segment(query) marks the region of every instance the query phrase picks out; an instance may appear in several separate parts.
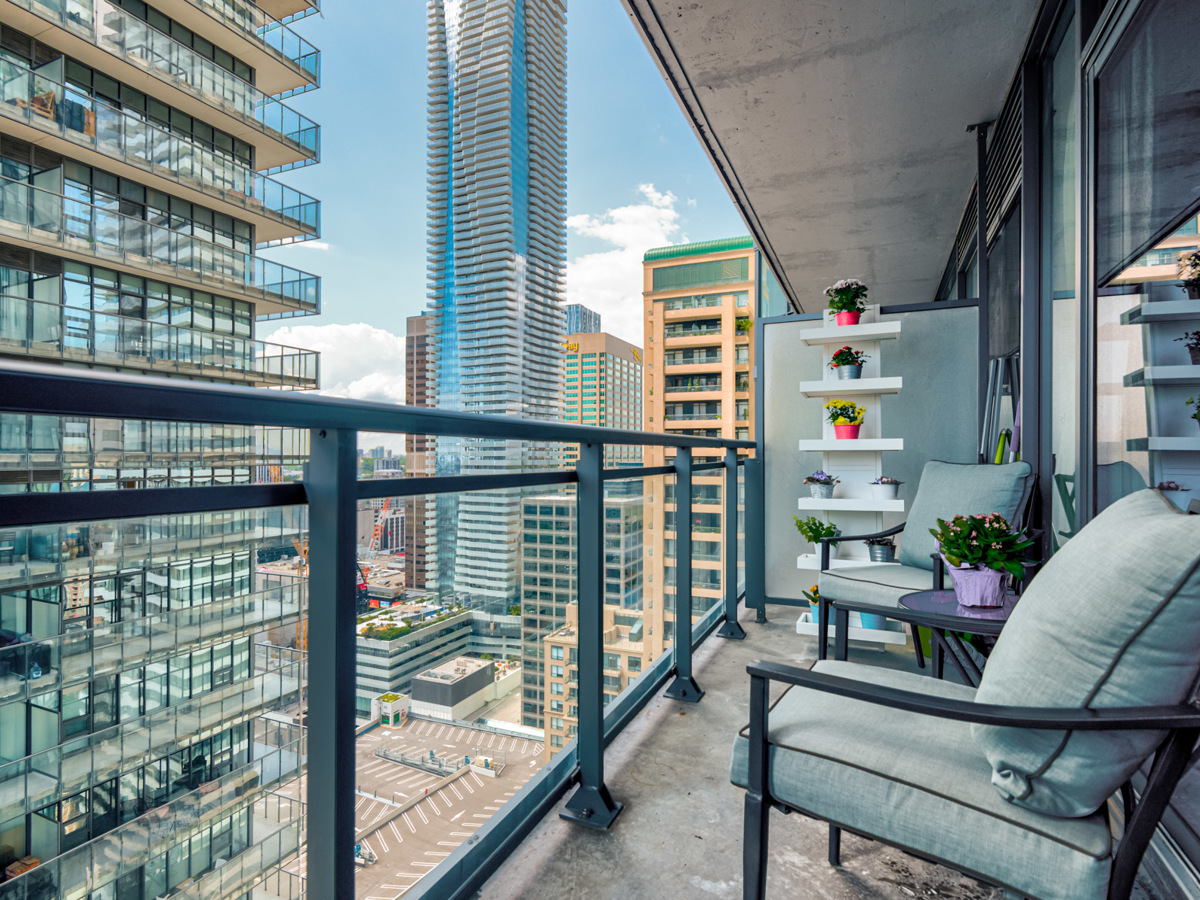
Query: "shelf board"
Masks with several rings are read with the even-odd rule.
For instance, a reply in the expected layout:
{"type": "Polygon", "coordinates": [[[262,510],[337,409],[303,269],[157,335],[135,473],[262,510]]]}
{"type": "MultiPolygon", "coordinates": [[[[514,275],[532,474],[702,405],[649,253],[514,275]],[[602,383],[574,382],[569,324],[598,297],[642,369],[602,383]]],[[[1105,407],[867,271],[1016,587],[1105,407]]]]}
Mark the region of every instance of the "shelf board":
{"type": "Polygon", "coordinates": [[[837,326],[806,330],[801,333],[801,341],[807,345],[847,344],[854,340],[863,341],[877,341],[897,338],[901,332],[901,321],[890,321],[860,324],[851,326],[837,326]]]}
{"type": "Polygon", "coordinates": [[[1139,369],[1124,376],[1123,381],[1125,387],[1134,387],[1150,384],[1200,384],[1200,365],[1155,365],[1139,369]]]}
{"type": "Polygon", "coordinates": [[[1144,302],[1122,314],[1121,319],[1122,324],[1140,324],[1152,322],[1167,322],[1200,320],[1200,300],[1181,299],[1168,301],[1144,302]]]}
{"type": "Polygon", "coordinates": [[[903,450],[903,438],[864,438],[839,440],[832,438],[816,440],[800,440],[797,447],[801,451],[832,452],[864,452],[897,451],[903,450]]]}
{"type": "MultiPolygon", "coordinates": [[[[886,629],[870,629],[862,627],[858,612],[849,612],[848,639],[852,641],[887,644],[904,645],[908,640],[903,623],[887,619],[886,629]]],[[[811,612],[804,612],[797,621],[796,633],[816,636],[818,632],[818,623],[811,621],[811,612]]],[[[836,636],[836,626],[831,622],[829,626],[828,636],[831,641],[836,636]]]]}
{"type": "Polygon", "coordinates": [[[1126,445],[1127,451],[1163,451],[1200,452],[1200,436],[1191,437],[1155,436],[1156,437],[1127,439],[1126,445]]]}
{"type": "Polygon", "coordinates": [[[884,377],[821,381],[802,381],[799,386],[802,397],[837,397],[870,394],[898,394],[902,388],[902,377],[884,377]]]}
{"type": "MultiPolygon", "coordinates": [[[[868,566],[883,565],[883,563],[876,563],[866,558],[848,558],[844,559],[835,559],[830,562],[829,569],[851,568],[868,566]]],[[[806,553],[797,556],[797,569],[806,570],[820,570],[820,561],[815,553],[806,553]]]]}
{"type": "Polygon", "coordinates": [[[854,511],[871,512],[904,512],[904,501],[900,499],[850,498],[838,498],[824,499],[808,497],[800,497],[798,501],[798,510],[854,511]]]}

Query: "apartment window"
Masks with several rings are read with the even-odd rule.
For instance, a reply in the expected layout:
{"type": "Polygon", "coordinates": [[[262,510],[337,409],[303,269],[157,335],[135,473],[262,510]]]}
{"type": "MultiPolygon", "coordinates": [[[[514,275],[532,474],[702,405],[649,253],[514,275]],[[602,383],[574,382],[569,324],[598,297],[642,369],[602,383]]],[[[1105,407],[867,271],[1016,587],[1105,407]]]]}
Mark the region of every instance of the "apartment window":
{"type": "Polygon", "coordinates": [[[560,665],[552,665],[550,675],[555,678],[564,678],[564,667],[560,665]]]}
{"type": "Polygon", "coordinates": [[[550,687],[551,689],[551,694],[561,696],[564,692],[564,688],[563,684],[559,683],[551,683],[550,687]]]}
{"type": "Polygon", "coordinates": [[[654,269],[652,279],[654,291],[672,290],[710,284],[719,284],[744,282],[749,280],[749,257],[660,267],[654,269]]]}
{"type": "Polygon", "coordinates": [[[562,700],[552,700],[550,704],[551,711],[555,712],[562,713],[564,708],[564,704],[562,700]]]}
{"type": "Polygon", "coordinates": [[[552,730],[561,731],[563,730],[563,721],[561,718],[553,717],[552,716],[550,725],[552,730]]]}
{"type": "Polygon", "coordinates": [[[563,748],[563,737],[559,734],[552,734],[550,737],[550,743],[552,748],[559,749],[563,748]]]}
{"type": "Polygon", "coordinates": [[[556,660],[563,660],[564,655],[562,646],[555,645],[551,647],[551,659],[556,660]]]}

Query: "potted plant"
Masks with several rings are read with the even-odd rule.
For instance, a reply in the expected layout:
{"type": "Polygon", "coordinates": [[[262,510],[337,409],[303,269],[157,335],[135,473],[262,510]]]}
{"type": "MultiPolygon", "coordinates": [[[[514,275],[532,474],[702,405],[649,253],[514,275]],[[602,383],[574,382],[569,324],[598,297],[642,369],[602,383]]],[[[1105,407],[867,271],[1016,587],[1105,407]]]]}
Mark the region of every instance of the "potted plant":
{"type": "Polygon", "coordinates": [[[844,279],[825,289],[825,293],[829,301],[829,309],[836,313],[836,322],[838,326],[858,324],[862,313],[866,308],[863,302],[867,296],[868,288],[866,284],[856,279],[844,279]]]}
{"type": "Polygon", "coordinates": [[[1196,397],[1187,399],[1186,403],[1193,408],[1193,410],[1190,417],[1197,421],[1197,424],[1200,425],[1200,394],[1196,397]]]}
{"type": "Polygon", "coordinates": [[[1013,532],[1005,518],[997,513],[967,515],[959,515],[948,521],[938,519],[938,529],[928,529],[939,543],[940,552],[948,567],[958,601],[963,607],[1002,607],[1010,579],[1023,576],[1020,554],[1034,543],[1013,532]]]}
{"type": "Polygon", "coordinates": [[[875,562],[886,563],[894,562],[895,558],[895,546],[893,537],[880,537],[876,538],[870,538],[865,541],[868,547],[869,556],[871,561],[875,562]]]}
{"type": "Polygon", "coordinates": [[[1177,269],[1180,280],[1179,286],[1185,288],[1189,299],[1200,299],[1200,249],[1187,253],[1181,254],[1178,259],[1177,269]]]}
{"type": "Polygon", "coordinates": [[[1200,365],[1200,330],[1192,332],[1185,332],[1183,336],[1174,340],[1184,342],[1193,365],[1200,365]]]}
{"type": "Polygon", "coordinates": [[[819,469],[805,478],[803,483],[810,487],[811,497],[819,499],[829,499],[833,497],[834,486],[841,481],[819,469]]]}
{"type": "Polygon", "coordinates": [[[818,621],[819,611],[819,600],[820,598],[818,585],[814,584],[810,589],[801,592],[808,601],[810,606],[810,621],[814,623],[818,621]]]}
{"type": "Polygon", "coordinates": [[[874,479],[870,485],[873,498],[881,500],[897,499],[898,487],[902,482],[890,476],[881,476],[874,479]]]}
{"type": "Polygon", "coordinates": [[[857,379],[861,377],[862,367],[868,357],[864,352],[845,346],[834,353],[827,366],[835,370],[839,379],[857,379]]]}
{"type": "Polygon", "coordinates": [[[866,410],[852,401],[833,399],[824,404],[829,420],[834,426],[836,439],[856,439],[859,435],[859,430],[863,422],[866,410]]]}
{"type": "MultiPolygon", "coordinates": [[[[816,555],[821,556],[821,538],[835,538],[840,534],[840,530],[833,523],[824,521],[814,516],[804,518],[794,515],[793,518],[797,529],[805,539],[813,543],[816,555]]],[[[830,552],[829,556],[830,560],[837,559],[838,541],[831,541],[829,545],[830,552]]]]}

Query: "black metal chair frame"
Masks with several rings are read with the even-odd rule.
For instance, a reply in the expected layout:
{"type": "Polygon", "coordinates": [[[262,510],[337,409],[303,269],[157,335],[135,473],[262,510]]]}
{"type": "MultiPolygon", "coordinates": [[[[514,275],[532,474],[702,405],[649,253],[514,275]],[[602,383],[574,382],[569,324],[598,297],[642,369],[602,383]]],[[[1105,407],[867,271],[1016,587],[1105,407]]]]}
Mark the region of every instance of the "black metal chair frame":
{"type": "MultiPolygon", "coordinates": [[[[1137,871],[1156,828],[1200,738],[1200,704],[1125,708],[1071,709],[999,706],[932,697],[760,660],[746,667],[751,677],[748,782],[745,804],[743,854],[744,900],[763,900],[765,895],[770,807],[786,812],[796,812],[829,822],[829,864],[840,865],[840,840],[842,829],[876,841],[881,838],[784,803],[770,794],[768,771],[770,762],[768,741],[769,683],[774,681],[919,714],[996,726],[1059,730],[1164,730],[1167,734],[1152,755],[1153,761],[1140,797],[1136,799],[1130,782],[1122,786],[1121,795],[1125,812],[1125,827],[1113,860],[1106,900],[1128,900],[1137,871]]],[[[898,843],[883,841],[909,853],[955,869],[954,860],[935,859],[898,843]]],[[[964,872],[974,878],[987,878],[982,873],[964,872]]]]}

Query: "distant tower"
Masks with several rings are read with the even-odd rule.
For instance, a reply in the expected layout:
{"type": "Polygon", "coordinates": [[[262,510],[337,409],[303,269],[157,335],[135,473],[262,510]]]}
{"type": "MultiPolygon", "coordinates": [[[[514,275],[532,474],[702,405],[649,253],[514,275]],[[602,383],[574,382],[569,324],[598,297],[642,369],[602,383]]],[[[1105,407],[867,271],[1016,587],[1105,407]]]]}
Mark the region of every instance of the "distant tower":
{"type": "Polygon", "coordinates": [[[602,330],[601,317],[599,313],[580,304],[569,304],[564,307],[566,315],[566,334],[598,333],[602,330]]]}

